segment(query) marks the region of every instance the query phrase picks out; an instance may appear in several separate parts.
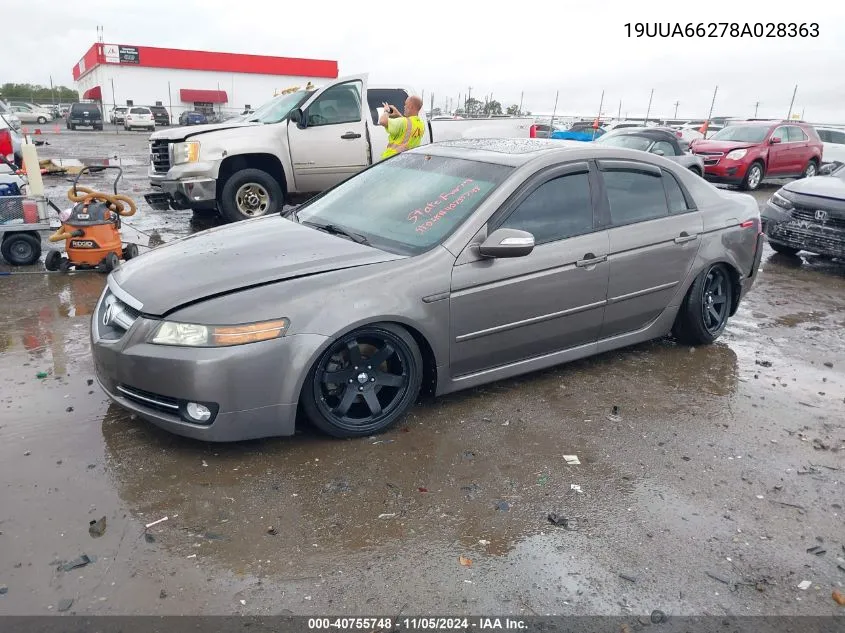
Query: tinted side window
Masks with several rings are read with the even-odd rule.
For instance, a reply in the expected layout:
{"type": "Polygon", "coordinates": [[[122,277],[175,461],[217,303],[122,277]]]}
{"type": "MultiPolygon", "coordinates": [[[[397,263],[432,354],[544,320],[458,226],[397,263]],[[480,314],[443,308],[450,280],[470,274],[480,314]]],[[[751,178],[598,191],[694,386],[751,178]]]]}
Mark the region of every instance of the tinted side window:
{"type": "Polygon", "coordinates": [[[683,192],[674,176],[668,172],[663,172],[663,181],[669,205],[669,211],[672,215],[686,212],[690,208],[687,202],[683,192]]]}
{"type": "Polygon", "coordinates": [[[662,151],[664,156],[673,156],[677,155],[677,154],[672,144],[666,141],[659,141],[654,144],[651,150],[652,153],[657,153],[657,151],[662,151]]]}
{"type": "Polygon", "coordinates": [[[530,232],[535,238],[535,243],[541,244],[591,232],[593,228],[593,215],[588,174],[583,173],[558,177],[541,185],[522,201],[501,226],[530,232]]]}
{"type": "Polygon", "coordinates": [[[309,106],[306,114],[309,127],[355,122],[361,121],[361,82],[357,81],[350,82],[331,87],[318,97],[316,101],[309,106]]]}
{"type": "Polygon", "coordinates": [[[382,107],[382,103],[386,102],[397,107],[401,111],[403,108],[405,101],[409,95],[405,90],[399,89],[368,89],[367,94],[367,100],[373,124],[378,124],[378,114],[377,109],[382,107]]]}
{"type": "Polygon", "coordinates": [[[837,144],[845,144],[845,132],[835,131],[829,131],[830,138],[830,142],[837,144]]]}
{"type": "Polygon", "coordinates": [[[610,206],[611,222],[617,226],[664,217],[668,215],[668,208],[661,176],[632,171],[607,171],[602,173],[610,206]]]}
{"type": "Polygon", "coordinates": [[[817,133],[820,139],[824,142],[833,142],[832,139],[832,133],[826,130],[817,130],[817,133]]]}
{"type": "Polygon", "coordinates": [[[789,141],[792,142],[805,141],[809,139],[802,129],[796,126],[788,126],[789,141]]]}

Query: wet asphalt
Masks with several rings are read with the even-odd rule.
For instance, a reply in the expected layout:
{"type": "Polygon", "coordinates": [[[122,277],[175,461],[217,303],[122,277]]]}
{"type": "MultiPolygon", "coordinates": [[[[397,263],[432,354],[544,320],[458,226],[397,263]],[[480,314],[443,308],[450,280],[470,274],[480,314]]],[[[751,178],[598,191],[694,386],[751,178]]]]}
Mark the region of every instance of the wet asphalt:
{"type": "MultiPolygon", "coordinates": [[[[98,273],[43,273],[39,264],[0,278],[0,586],[0,614],[49,614],[72,598],[69,614],[568,614],[645,615],[658,608],[671,615],[820,615],[841,613],[830,592],[845,585],[845,338],[845,263],[809,256],[793,260],[766,249],[758,282],[720,340],[710,347],[690,348],[657,341],[419,404],[397,427],[378,437],[343,441],[323,437],[305,425],[295,437],[226,445],[209,445],[168,435],[111,404],[95,384],[88,340],[90,314],[105,282],[98,273]],[[89,534],[89,522],[106,517],[103,536],[89,534]],[[68,572],[63,565],[84,554],[92,561],[68,572]],[[565,518],[565,527],[548,521],[551,512],[565,518]]],[[[126,168],[121,190],[139,200],[139,212],[124,229],[124,239],[153,246],[213,225],[214,220],[192,218],[191,212],[156,212],[146,207],[146,133],[68,132],[42,134],[41,158],[111,158],[126,168]]],[[[48,194],[63,208],[68,177],[48,176],[48,194]]],[[[766,184],[755,196],[762,203],[778,186],[766,184]]],[[[104,173],[85,180],[99,190],[108,181],[104,173]]]]}

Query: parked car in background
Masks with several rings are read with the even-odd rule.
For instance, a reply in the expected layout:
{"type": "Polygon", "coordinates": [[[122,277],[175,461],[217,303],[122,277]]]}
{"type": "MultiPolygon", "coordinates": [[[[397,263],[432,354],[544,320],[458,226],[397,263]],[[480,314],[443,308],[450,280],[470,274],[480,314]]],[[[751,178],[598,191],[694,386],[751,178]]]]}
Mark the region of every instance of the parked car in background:
{"type": "Polygon", "coordinates": [[[845,130],[836,128],[815,126],[815,130],[823,143],[823,163],[845,163],[845,130]]]}
{"type": "Polygon", "coordinates": [[[31,104],[17,104],[13,103],[9,105],[11,110],[22,123],[32,124],[33,123],[44,124],[52,121],[53,117],[50,112],[39,108],[31,104]]]}
{"type": "Polygon", "coordinates": [[[727,126],[709,139],[697,141],[692,144],[692,152],[704,158],[705,176],[708,181],[738,186],[745,190],[756,190],[764,178],[811,177],[817,174],[822,161],[823,143],[813,128],[809,124],[784,121],[755,121],[727,126]]]}
{"type": "Polygon", "coordinates": [[[9,106],[1,101],[0,102],[0,114],[4,117],[6,124],[15,130],[19,131],[21,128],[21,120],[14,114],[9,106]]]}
{"type": "MultiPolygon", "coordinates": [[[[18,166],[22,166],[22,155],[21,151],[22,139],[19,129],[14,127],[10,121],[10,116],[0,112],[0,147],[4,149],[3,155],[6,159],[18,166]]],[[[8,173],[12,171],[7,165],[0,165],[0,173],[8,173]]]]}
{"type": "MultiPolygon", "coordinates": [[[[547,123],[535,123],[535,138],[548,139],[552,133],[559,131],[565,131],[564,127],[556,125],[552,126],[547,123]]],[[[440,120],[439,116],[431,120],[440,120]]],[[[450,119],[452,117],[443,117],[446,119],[450,119]]]]}
{"type": "Polygon", "coordinates": [[[794,255],[803,250],[830,257],[845,258],[845,165],[828,164],[821,169],[822,175],[789,183],[776,192],[768,201],[762,212],[763,229],[772,248],[779,253],[794,255]]]}
{"type": "Polygon", "coordinates": [[[126,114],[129,107],[117,106],[112,108],[109,118],[112,124],[124,124],[126,114]]]}
{"type": "Polygon", "coordinates": [[[162,246],[120,265],[110,276],[91,318],[93,365],[100,385],[114,402],[166,430],[206,441],[233,441],[293,434],[299,409],[321,430],[336,437],[363,437],[386,430],[413,407],[424,384],[438,396],[672,334],[685,345],[705,345],[718,339],[755,280],[764,242],[757,203],[752,196],[721,191],[661,156],[623,149],[525,138],[449,140],[406,151],[350,178],[301,206],[288,219],[278,214],[207,231],[162,246]]]}
{"type": "Polygon", "coordinates": [[[588,126],[573,126],[566,130],[553,132],[550,136],[551,139],[564,140],[571,140],[585,142],[591,142],[603,136],[607,132],[601,127],[594,129],[590,123],[588,126]]]}
{"type": "Polygon", "coordinates": [[[155,130],[155,121],[153,113],[149,107],[139,106],[134,106],[129,108],[124,120],[124,130],[143,129],[155,130]]]}
{"type": "Polygon", "coordinates": [[[157,125],[170,126],[170,116],[166,108],[163,106],[155,105],[157,106],[149,106],[154,118],[155,124],[157,125]]]}
{"type": "Polygon", "coordinates": [[[71,105],[66,122],[67,129],[74,130],[78,127],[91,127],[96,130],[103,130],[103,121],[102,114],[96,103],[76,103],[71,105]]]}
{"type": "Polygon", "coordinates": [[[193,111],[183,111],[179,117],[179,126],[202,125],[209,123],[207,116],[201,112],[193,111]]]}
{"type": "Polygon", "coordinates": [[[669,128],[653,127],[637,127],[635,128],[626,128],[613,132],[608,133],[595,141],[596,145],[633,149],[653,153],[667,158],[694,172],[697,176],[702,176],[704,172],[704,165],[702,157],[691,154],[689,146],[680,136],[679,132],[669,128]]]}

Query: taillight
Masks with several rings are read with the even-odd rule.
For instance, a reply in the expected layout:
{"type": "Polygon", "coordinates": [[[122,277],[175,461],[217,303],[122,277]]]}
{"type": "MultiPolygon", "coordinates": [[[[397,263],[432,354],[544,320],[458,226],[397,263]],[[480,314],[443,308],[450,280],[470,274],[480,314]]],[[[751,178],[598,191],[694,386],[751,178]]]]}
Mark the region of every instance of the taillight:
{"type": "Polygon", "coordinates": [[[740,224],[740,228],[751,228],[755,226],[756,225],[756,221],[752,219],[753,220],[747,220],[743,222],[740,224]]]}
{"type": "Polygon", "coordinates": [[[0,155],[7,157],[8,160],[13,160],[14,149],[13,148],[11,133],[9,129],[2,129],[0,132],[0,155]]]}
{"type": "Polygon", "coordinates": [[[529,134],[529,138],[536,138],[537,126],[535,125],[531,125],[530,128],[529,134]]]}

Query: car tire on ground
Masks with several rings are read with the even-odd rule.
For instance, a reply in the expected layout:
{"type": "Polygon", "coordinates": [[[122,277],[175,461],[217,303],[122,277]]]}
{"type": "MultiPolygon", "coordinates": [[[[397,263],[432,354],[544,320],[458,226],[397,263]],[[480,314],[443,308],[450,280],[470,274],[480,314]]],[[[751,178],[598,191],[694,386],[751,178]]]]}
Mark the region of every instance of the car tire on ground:
{"type": "Polygon", "coordinates": [[[0,253],[7,263],[14,266],[21,266],[30,265],[36,262],[40,258],[41,252],[41,241],[39,235],[26,232],[19,232],[17,233],[7,233],[4,237],[0,249],[0,253]]]}
{"type": "Polygon", "coordinates": [[[807,178],[812,177],[817,175],[819,167],[815,159],[811,159],[808,163],[803,173],[803,178],[807,178]]]}
{"type": "Polygon", "coordinates": [[[801,249],[796,248],[770,241],[769,240],[769,244],[774,251],[781,254],[791,256],[796,256],[801,249]]]}
{"type": "Polygon", "coordinates": [[[268,173],[262,170],[249,168],[237,171],[228,178],[223,186],[220,204],[221,214],[226,221],[233,222],[263,216],[280,211],[283,207],[284,201],[284,195],[280,183],[268,173]]]}
{"type": "Polygon", "coordinates": [[[302,389],[301,404],[310,421],[319,429],[330,435],[341,438],[366,436],[384,431],[399,420],[415,402],[420,392],[423,374],[423,360],[417,343],[407,330],[397,325],[383,323],[365,326],[338,338],[323,352],[310,369],[302,389]]]}
{"type": "Polygon", "coordinates": [[[678,312],[672,332],[678,342],[690,345],[711,344],[722,334],[729,318],[733,294],[732,280],[727,268],[721,264],[715,264],[703,271],[695,280],[689,290],[678,312]]]}
{"type": "Polygon", "coordinates": [[[753,191],[757,189],[762,181],[764,176],[764,168],[762,163],[756,160],[748,169],[740,187],[742,190],[749,191],[753,191]]]}

